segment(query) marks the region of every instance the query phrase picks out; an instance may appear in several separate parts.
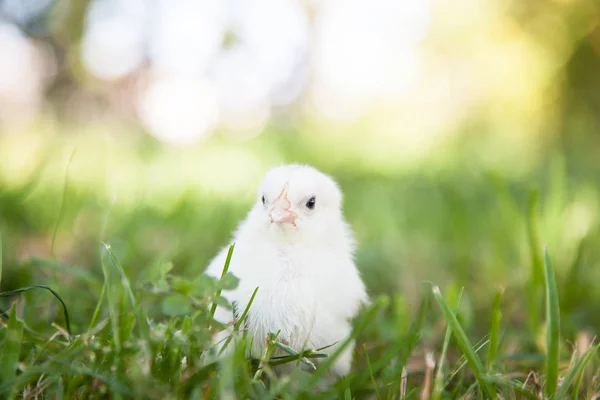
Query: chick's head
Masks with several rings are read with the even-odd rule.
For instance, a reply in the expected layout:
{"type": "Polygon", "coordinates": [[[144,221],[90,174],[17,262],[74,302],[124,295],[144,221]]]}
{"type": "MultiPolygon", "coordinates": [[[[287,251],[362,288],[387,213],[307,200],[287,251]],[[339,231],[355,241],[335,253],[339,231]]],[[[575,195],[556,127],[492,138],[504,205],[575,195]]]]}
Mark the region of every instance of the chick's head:
{"type": "Polygon", "coordinates": [[[306,237],[326,239],[326,235],[343,226],[343,222],[341,210],[342,195],[335,181],[330,177],[312,167],[296,164],[274,167],[267,172],[258,190],[256,203],[253,210],[254,217],[263,228],[275,235],[306,237]]]}

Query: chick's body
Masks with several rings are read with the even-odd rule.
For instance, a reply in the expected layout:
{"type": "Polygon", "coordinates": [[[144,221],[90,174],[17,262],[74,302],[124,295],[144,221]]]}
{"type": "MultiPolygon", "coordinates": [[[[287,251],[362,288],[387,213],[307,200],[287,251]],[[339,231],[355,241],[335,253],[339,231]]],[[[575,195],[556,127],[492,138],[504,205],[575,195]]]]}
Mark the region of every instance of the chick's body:
{"type": "MultiPolygon", "coordinates": [[[[223,293],[236,307],[240,314],[246,307],[254,290],[258,287],[258,291],[249,311],[246,322],[248,333],[253,339],[252,351],[257,358],[264,351],[266,334],[280,332],[278,339],[297,351],[320,348],[345,341],[351,330],[350,321],[367,297],[363,283],[353,261],[353,240],[348,225],[344,222],[341,211],[341,193],[332,179],[310,167],[295,165],[276,167],[268,172],[259,190],[257,203],[234,234],[235,249],[228,270],[240,279],[237,289],[223,293]]],[[[333,365],[333,372],[339,375],[346,374],[350,367],[353,346],[349,346],[333,365]]],[[[219,277],[225,263],[227,249],[223,249],[208,266],[207,273],[219,277]]],[[[218,308],[215,316],[220,322],[227,323],[235,318],[230,310],[218,308]]],[[[336,350],[334,346],[324,351],[331,353],[336,350]]]]}

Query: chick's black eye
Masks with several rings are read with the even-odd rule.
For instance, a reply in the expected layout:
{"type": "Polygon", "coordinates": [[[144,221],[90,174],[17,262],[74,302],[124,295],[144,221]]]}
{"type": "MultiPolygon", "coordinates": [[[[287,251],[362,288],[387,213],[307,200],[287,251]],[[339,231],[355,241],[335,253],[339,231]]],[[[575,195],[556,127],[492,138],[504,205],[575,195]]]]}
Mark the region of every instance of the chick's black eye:
{"type": "Polygon", "coordinates": [[[316,199],[313,195],[308,201],[307,200],[306,207],[311,210],[315,208],[316,203],[316,199]]]}
{"type": "Polygon", "coordinates": [[[265,198],[264,194],[261,199],[263,204],[264,205],[266,201],[265,198]]]}

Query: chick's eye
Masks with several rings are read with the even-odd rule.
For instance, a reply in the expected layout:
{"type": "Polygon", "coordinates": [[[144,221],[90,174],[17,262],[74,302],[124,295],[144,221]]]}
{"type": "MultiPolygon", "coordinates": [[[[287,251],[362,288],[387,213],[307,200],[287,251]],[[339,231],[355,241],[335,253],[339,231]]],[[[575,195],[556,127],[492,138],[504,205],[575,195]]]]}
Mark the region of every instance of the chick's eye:
{"type": "Polygon", "coordinates": [[[313,195],[308,201],[307,200],[306,207],[311,210],[315,208],[316,203],[316,199],[313,195]]]}
{"type": "Polygon", "coordinates": [[[263,204],[263,206],[266,202],[264,194],[261,199],[261,200],[263,204]]]}

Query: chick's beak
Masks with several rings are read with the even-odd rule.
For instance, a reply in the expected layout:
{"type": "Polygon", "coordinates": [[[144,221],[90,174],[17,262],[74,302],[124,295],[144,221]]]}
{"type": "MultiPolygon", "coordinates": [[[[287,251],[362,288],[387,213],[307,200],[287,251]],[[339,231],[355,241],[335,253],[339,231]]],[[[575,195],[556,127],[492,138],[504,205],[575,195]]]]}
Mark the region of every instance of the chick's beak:
{"type": "Polygon", "coordinates": [[[279,196],[272,204],[272,206],[269,212],[269,216],[272,222],[277,223],[287,223],[294,224],[296,216],[290,209],[291,205],[287,198],[287,194],[284,189],[279,196]]]}

